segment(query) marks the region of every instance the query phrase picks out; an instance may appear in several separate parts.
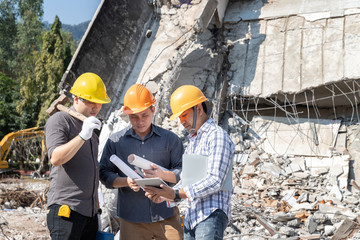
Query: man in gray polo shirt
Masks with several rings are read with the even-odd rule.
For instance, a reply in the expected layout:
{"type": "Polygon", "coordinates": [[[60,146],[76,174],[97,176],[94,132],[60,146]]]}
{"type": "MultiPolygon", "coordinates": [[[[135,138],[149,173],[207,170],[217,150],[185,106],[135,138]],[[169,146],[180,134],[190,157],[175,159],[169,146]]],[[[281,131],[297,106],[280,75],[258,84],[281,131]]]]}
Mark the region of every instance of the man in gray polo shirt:
{"type": "Polygon", "coordinates": [[[117,212],[120,219],[120,239],[125,240],[134,239],[138,240],[165,239],[179,240],[183,238],[183,231],[180,222],[179,211],[177,207],[168,209],[165,203],[158,204],[154,203],[147,198],[134,180],[129,178],[114,165],[109,159],[114,153],[133,169],[135,168],[128,163],[127,159],[130,154],[135,154],[169,170],[164,171],[154,165],[152,170],[144,170],[146,177],[160,177],[169,184],[178,182],[180,178],[180,174],[182,166],[182,155],[184,151],[183,144],[177,135],[151,123],[156,109],[153,105],[155,103],[155,99],[149,90],[141,84],[135,84],[130,87],[125,94],[123,112],[128,115],[132,126],[110,136],[104,148],[100,163],[100,181],[108,188],[118,188],[118,197],[117,212]]]}
{"type": "Polygon", "coordinates": [[[93,73],[83,73],[75,82],[70,91],[73,95],[73,104],[72,109],[82,114],[87,117],[83,122],[75,118],[64,112],[58,112],[51,116],[46,123],[45,130],[46,143],[51,164],[51,170],[50,175],[51,181],[48,196],[47,209],[48,207],[47,222],[52,240],[78,239],[96,239],[96,234],[98,227],[98,221],[97,217],[98,209],[98,186],[99,180],[97,156],[99,139],[97,135],[93,133],[93,129],[100,129],[101,123],[96,117],[100,110],[102,105],[111,101],[106,92],[105,86],[100,77],[93,73]]]}

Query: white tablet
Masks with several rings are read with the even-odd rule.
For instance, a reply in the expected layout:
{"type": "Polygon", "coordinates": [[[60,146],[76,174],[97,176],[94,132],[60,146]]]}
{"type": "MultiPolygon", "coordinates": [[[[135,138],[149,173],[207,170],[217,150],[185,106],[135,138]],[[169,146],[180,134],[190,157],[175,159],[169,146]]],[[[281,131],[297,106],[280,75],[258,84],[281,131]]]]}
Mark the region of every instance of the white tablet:
{"type": "Polygon", "coordinates": [[[158,178],[144,178],[140,179],[134,179],[137,183],[138,185],[142,187],[147,186],[161,187],[159,186],[162,184],[167,185],[162,179],[158,178]]]}

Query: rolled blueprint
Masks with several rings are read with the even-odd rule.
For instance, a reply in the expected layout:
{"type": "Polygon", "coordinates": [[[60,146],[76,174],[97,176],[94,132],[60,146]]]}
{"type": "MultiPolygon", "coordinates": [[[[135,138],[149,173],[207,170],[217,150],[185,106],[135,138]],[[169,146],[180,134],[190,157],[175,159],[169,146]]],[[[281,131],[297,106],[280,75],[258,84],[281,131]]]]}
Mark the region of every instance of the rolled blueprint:
{"type": "Polygon", "coordinates": [[[133,165],[146,170],[150,170],[152,169],[151,164],[153,164],[155,165],[164,171],[169,171],[169,170],[150,161],[138,156],[134,154],[130,154],[128,157],[128,162],[133,165]]]}
{"type": "Polygon", "coordinates": [[[110,161],[118,167],[124,174],[133,179],[142,178],[141,176],[140,176],[132,169],[118,157],[116,155],[112,155],[110,158],[110,161]]]}

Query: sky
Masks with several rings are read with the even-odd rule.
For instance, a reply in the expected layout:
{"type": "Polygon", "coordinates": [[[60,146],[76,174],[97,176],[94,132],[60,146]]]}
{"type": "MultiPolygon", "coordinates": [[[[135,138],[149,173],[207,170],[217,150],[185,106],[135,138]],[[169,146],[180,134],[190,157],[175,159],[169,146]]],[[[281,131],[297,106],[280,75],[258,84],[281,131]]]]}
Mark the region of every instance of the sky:
{"type": "Polygon", "coordinates": [[[91,20],[99,5],[102,0],[44,0],[43,11],[44,9],[43,21],[47,21],[51,24],[54,20],[56,15],[58,16],[62,24],[66,24],[75,25],[86,21],[91,20]]]}

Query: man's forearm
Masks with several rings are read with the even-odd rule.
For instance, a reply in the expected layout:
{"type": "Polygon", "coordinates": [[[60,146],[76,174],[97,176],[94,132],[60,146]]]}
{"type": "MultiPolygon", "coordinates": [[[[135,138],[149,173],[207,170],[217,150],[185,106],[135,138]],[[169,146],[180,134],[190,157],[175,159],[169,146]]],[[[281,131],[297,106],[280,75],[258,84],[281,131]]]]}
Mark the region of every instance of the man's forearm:
{"type": "Polygon", "coordinates": [[[83,145],[84,144],[84,140],[83,140],[78,136],[77,136],[67,143],[62,145],[55,148],[51,155],[50,161],[52,165],[57,166],[64,164],[70,160],[78,151],[83,145]]]}
{"type": "Polygon", "coordinates": [[[163,174],[162,179],[165,181],[172,183],[177,183],[176,177],[174,173],[170,171],[163,171],[163,174]]]}
{"type": "Polygon", "coordinates": [[[125,177],[118,177],[114,180],[113,185],[114,188],[127,187],[129,186],[127,180],[127,178],[125,177]]]}
{"type": "Polygon", "coordinates": [[[181,199],[183,199],[187,198],[187,196],[183,188],[179,190],[179,195],[181,199]]]}

